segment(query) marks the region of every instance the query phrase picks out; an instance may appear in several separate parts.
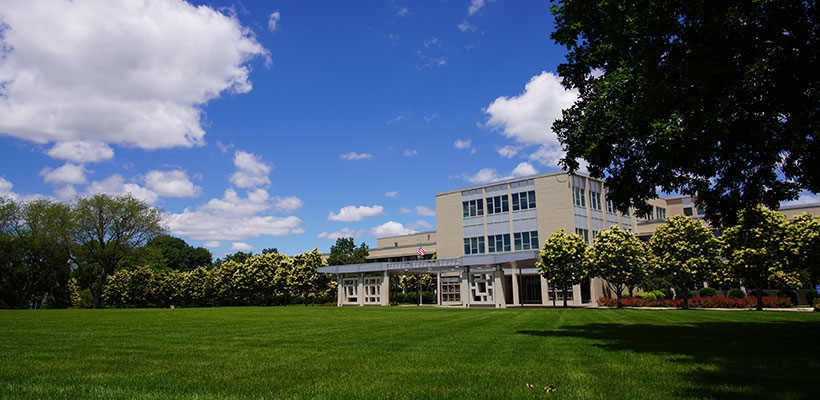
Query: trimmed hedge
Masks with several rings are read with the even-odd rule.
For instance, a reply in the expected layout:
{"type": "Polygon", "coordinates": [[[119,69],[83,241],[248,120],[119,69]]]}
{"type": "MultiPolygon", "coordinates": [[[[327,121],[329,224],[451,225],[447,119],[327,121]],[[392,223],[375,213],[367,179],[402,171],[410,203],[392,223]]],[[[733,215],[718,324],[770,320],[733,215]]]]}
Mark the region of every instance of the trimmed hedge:
{"type": "MultiPolygon", "coordinates": [[[[711,296],[709,297],[696,297],[689,300],[689,306],[692,308],[754,308],[757,303],[757,298],[749,296],[739,299],[734,299],[721,296],[711,296]]],[[[622,305],[626,307],[671,307],[680,308],[683,304],[683,300],[647,300],[639,298],[628,298],[622,300],[622,305]]],[[[793,303],[788,298],[782,297],[771,297],[765,296],[763,299],[764,307],[769,308],[786,308],[793,307],[793,303]]],[[[606,307],[617,307],[617,300],[608,298],[600,298],[597,302],[599,306],[606,307]]]]}

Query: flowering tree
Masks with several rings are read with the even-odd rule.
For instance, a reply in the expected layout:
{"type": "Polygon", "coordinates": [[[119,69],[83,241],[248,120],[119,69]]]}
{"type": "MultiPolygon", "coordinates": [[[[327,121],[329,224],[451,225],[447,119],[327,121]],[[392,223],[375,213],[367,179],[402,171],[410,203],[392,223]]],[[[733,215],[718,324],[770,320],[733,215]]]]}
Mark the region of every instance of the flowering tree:
{"type": "Polygon", "coordinates": [[[288,289],[293,296],[303,296],[306,306],[314,301],[314,299],[322,295],[329,282],[328,274],[319,274],[316,268],[326,265],[319,250],[315,248],[310,252],[305,252],[297,255],[292,258],[292,268],[287,278],[287,283],[288,289]]]}
{"type": "Polygon", "coordinates": [[[721,263],[719,256],[720,248],[719,244],[712,234],[700,221],[681,215],[676,215],[667,219],[665,223],[657,228],[650,240],[650,246],[655,256],[655,268],[658,275],[669,280],[682,295],[683,299],[683,308],[689,309],[688,303],[690,292],[698,282],[706,280],[721,263]]]}
{"type": "Polygon", "coordinates": [[[786,288],[797,288],[800,284],[800,278],[799,273],[796,269],[793,254],[788,248],[787,222],[784,215],[759,205],[739,212],[738,223],[724,231],[722,237],[724,244],[723,251],[732,274],[743,281],[745,285],[757,288],[757,310],[763,310],[762,289],[768,288],[769,283],[786,288]]]}
{"type": "Polygon", "coordinates": [[[812,216],[806,213],[803,213],[795,218],[787,227],[789,241],[789,245],[788,249],[792,252],[793,260],[796,262],[795,269],[803,271],[809,274],[812,283],[820,283],[820,216],[812,216]]]}
{"type": "Polygon", "coordinates": [[[589,248],[581,237],[573,234],[569,235],[565,234],[563,229],[559,229],[546,240],[540,254],[541,262],[537,263],[541,275],[545,277],[550,284],[561,289],[564,293],[563,300],[563,307],[567,307],[567,292],[574,284],[579,284],[589,274],[589,262],[588,258],[589,248]]]}
{"type": "Polygon", "coordinates": [[[647,245],[635,237],[632,233],[613,225],[610,229],[600,231],[595,239],[590,258],[592,275],[603,278],[616,294],[618,308],[622,308],[622,294],[625,289],[636,286],[646,277],[650,259],[649,255],[650,251],[647,245]]]}

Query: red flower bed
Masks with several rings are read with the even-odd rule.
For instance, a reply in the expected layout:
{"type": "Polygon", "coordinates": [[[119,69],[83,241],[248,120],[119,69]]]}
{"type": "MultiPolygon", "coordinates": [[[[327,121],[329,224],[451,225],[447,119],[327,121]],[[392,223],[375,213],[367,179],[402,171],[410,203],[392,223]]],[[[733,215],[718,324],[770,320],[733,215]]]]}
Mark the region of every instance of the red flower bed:
{"type": "MultiPolygon", "coordinates": [[[[689,300],[689,307],[694,308],[755,308],[757,303],[756,297],[750,296],[739,299],[733,299],[715,295],[708,297],[696,297],[689,300]]],[[[622,298],[622,305],[626,307],[675,307],[680,308],[683,304],[683,300],[674,300],[660,299],[646,300],[639,298],[622,298]]],[[[780,297],[771,297],[765,296],[763,299],[763,304],[765,308],[786,308],[794,306],[788,298],[780,297]]],[[[597,302],[599,306],[606,307],[617,307],[617,299],[599,298],[597,302]]]]}

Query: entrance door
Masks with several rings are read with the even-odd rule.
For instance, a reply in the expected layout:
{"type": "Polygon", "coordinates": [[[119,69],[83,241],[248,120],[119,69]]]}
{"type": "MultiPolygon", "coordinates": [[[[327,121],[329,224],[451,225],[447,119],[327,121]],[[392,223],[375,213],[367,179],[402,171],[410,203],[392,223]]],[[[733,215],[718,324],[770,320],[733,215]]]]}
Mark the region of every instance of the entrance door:
{"type": "Polygon", "coordinates": [[[541,291],[541,285],[540,276],[536,275],[524,275],[520,277],[521,279],[521,289],[522,303],[527,304],[541,304],[542,300],[541,291]]]}

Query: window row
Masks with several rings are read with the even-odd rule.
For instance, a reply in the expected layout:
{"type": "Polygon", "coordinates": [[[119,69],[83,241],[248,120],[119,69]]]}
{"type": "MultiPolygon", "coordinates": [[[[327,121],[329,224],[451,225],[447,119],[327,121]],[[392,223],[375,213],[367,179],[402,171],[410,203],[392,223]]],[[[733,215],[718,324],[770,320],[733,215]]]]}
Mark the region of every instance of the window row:
{"type": "Polygon", "coordinates": [[[453,282],[447,282],[443,281],[441,286],[442,290],[442,302],[460,302],[460,282],[457,281],[453,282]]]}
{"type": "Polygon", "coordinates": [[[501,234],[497,235],[488,235],[488,249],[489,253],[506,252],[511,251],[511,245],[510,234],[501,234]]]}
{"type": "Polygon", "coordinates": [[[476,199],[478,200],[463,201],[463,217],[465,218],[479,216],[483,216],[484,214],[483,199],[476,199]]]}
{"type": "Polygon", "coordinates": [[[539,249],[538,234],[537,230],[528,232],[514,233],[514,245],[516,251],[523,250],[535,250],[539,249]]]}
{"type": "MultiPolygon", "coordinates": [[[[533,209],[536,207],[536,199],[534,190],[529,192],[512,193],[512,210],[515,211],[533,209]]],[[[486,214],[489,215],[508,212],[510,211],[509,197],[505,195],[500,196],[488,197],[486,200],[486,214]]],[[[463,201],[463,218],[475,217],[484,215],[483,199],[463,201]]]]}
{"type": "Polygon", "coordinates": [[[485,240],[483,236],[481,237],[464,238],[464,255],[477,254],[485,254],[485,240]]]}

